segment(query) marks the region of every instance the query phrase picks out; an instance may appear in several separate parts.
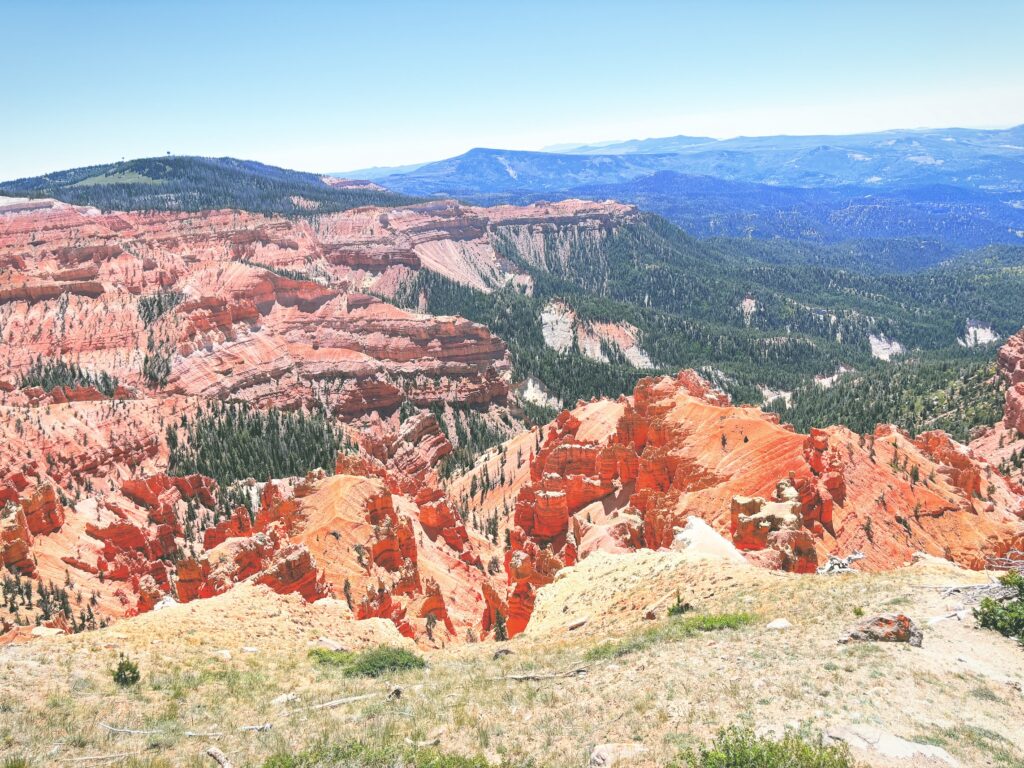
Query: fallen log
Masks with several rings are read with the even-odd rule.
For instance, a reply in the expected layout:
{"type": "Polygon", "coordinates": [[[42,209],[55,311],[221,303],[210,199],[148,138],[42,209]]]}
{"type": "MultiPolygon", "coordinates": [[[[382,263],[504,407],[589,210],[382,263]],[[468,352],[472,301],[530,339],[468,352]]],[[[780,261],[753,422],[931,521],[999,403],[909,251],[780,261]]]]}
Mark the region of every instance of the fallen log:
{"type": "Polygon", "coordinates": [[[816,572],[823,575],[828,574],[845,573],[856,572],[852,565],[853,563],[864,558],[864,554],[858,551],[855,551],[846,557],[841,557],[832,554],[828,555],[828,559],[825,564],[819,567],[816,572]]]}
{"type": "Polygon", "coordinates": [[[579,667],[567,671],[551,673],[531,673],[513,674],[497,677],[488,678],[492,680],[533,681],[581,676],[587,673],[588,667],[579,667]]]}
{"type": "Polygon", "coordinates": [[[441,742],[440,738],[436,738],[422,741],[415,741],[407,737],[403,740],[408,744],[416,748],[426,748],[439,746],[441,742]]]}
{"type": "Polygon", "coordinates": [[[115,727],[104,723],[99,723],[100,727],[112,733],[136,735],[152,735],[164,733],[163,731],[157,730],[136,730],[132,729],[115,727]]]}
{"type": "Polygon", "coordinates": [[[206,754],[210,757],[222,768],[233,768],[233,764],[229,760],[225,754],[219,749],[215,747],[211,747],[206,750],[206,754]]]}
{"type": "Polygon", "coordinates": [[[366,694],[342,698],[307,707],[306,709],[315,710],[329,709],[347,704],[378,697],[382,695],[378,693],[366,694]]]}
{"type": "Polygon", "coordinates": [[[133,753],[126,752],[107,755],[89,756],[74,758],[67,758],[64,762],[73,763],[96,762],[119,759],[131,756],[133,753]]]}

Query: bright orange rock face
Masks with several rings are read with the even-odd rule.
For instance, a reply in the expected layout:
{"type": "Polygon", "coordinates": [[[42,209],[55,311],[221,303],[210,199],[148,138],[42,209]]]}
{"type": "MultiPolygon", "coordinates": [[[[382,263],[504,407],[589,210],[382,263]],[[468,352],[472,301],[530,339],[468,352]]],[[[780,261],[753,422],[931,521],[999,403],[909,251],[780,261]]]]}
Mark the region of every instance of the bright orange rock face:
{"type": "Polygon", "coordinates": [[[1024,486],[1024,476],[1011,460],[1024,452],[1024,328],[1015,335],[1009,338],[999,351],[997,357],[998,372],[1007,384],[1003,421],[981,432],[975,436],[970,445],[971,453],[1004,470],[1020,485],[1024,486]]]}
{"type": "Polygon", "coordinates": [[[1008,427],[1015,429],[1020,433],[1024,433],[1024,329],[1008,340],[1006,344],[1000,349],[997,359],[1000,372],[1008,383],[1004,421],[1008,427]]]}
{"type": "MultiPolygon", "coordinates": [[[[425,487],[413,497],[389,490],[389,475],[378,464],[375,477],[371,467],[363,464],[364,475],[342,474],[316,479],[305,494],[298,498],[291,541],[304,545],[313,556],[336,597],[346,599],[357,618],[382,617],[393,621],[402,633],[428,643],[442,644],[463,639],[469,629],[475,632],[480,620],[480,592],[488,580],[461,521],[450,510],[441,491],[425,487]]],[[[343,469],[356,469],[356,461],[340,460],[343,469]]]]}
{"type": "Polygon", "coordinates": [[[714,526],[759,566],[809,573],[829,554],[865,553],[861,567],[879,571],[908,563],[914,551],[924,551],[972,568],[985,567],[985,558],[1024,545],[1024,492],[942,432],[927,432],[914,439],[891,426],[880,426],[872,436],[861,436],[838,426],[801,435],[778,423],[777,417],[750,407],[735,407],[690,371],[677,376],[641,380],[631,398],[619,401],[620,415],[613,428],[601,403],[586,404],[558,416],[529,466],[529,479],[518,492],[506,563],[509,584],[505,595],[484,595],[490,617],[504,606],[512,635],[526,627],[536,589],[552,579],[556,571],[597,548],[619,551],[641,547],[667,547],[688,516],[698,516],[714,526]]]}

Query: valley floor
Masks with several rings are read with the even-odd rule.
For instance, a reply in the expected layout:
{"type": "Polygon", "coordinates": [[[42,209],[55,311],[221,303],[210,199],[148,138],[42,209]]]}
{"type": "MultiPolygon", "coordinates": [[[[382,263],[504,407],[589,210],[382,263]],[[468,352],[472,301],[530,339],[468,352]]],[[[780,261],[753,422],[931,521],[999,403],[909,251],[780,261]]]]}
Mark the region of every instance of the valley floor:
{"type": "MultiPolygon", "coordinates": [[[[723,726],[738,724],[769,731],[794,727],[809,735],[869,728],[923,744],[942,746],[961,766],[1024,766],[1024,650],[1011,640],[976,627],[972,617],[942,619],[962,607],[962,598],[942,596],[944,587],[988,581],[989,576],[931,559],[888,573],[824,576],[777,573],[694,553],[641,551],[623,555],[594,554],[541,591],[529,630],[511,642],[467,644],[426,653],[427,668],[376,679],[354,679],[312,661],[307,652],[325,641],[352,651],[382,643],[415,648],[386,621],[352,622],[342,601],[307,603],[246,584],[213,599],[165,608],[103,630],[0,648],[0,759],[25,756],[31,766],[76,765],[212,766],[205,749],[217,745],[237,766],[260,766],[273,753],[299,751],[322,738],[435,742],[441,750],[516,765],[586,766],[595,744],[639,741],[648,750],[627,765],[663,766],[683,748],[707,741],[723,726]],[[888,611],[906,612],[925,630],[923,648],[881,643],[837,644],[837,638],[864,616],[888,611]],[[746,612],[755,618],[747,626],[665,640],[666,608],[678,599],[692,604],[696,615],[746,612]],[[114,685],[110,673],[122,651],[139,663],[143,680],[128,690],[114,685]],[[592,650],[609,640],[641,637],[650,641],[621,656],[592,650]],[[581,668],[585,674],[530,681],[511,679],[512,674],[564,672],[581,668]],[[792,622],[790,629],[770,630],[766,624],[780,617],[792,622]],[[326,701],[369,696],[327,708],[311,708],[326,701]],[[397,700],[386,696],[396,685],[403,691],[397,700]]],[[[864,765],[939,766],[949,762],[920,755],[896,763],[873,748],[853,752],[864,765]]]]}

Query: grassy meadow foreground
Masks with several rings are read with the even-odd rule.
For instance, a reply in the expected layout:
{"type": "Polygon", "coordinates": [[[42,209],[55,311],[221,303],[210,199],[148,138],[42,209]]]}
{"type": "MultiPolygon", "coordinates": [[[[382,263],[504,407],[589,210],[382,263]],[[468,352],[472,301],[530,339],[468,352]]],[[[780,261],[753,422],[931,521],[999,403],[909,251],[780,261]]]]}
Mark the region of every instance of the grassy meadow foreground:
{"type": "Polygon", "coordinates": [[[216,598],[168,607],[99,631],[0,648],[0,765],[213,766],[206,749],[216,746],[237,766],[529,765],[586,766],[596,744],[635,743],[645,747],[616,765],[738,765],[695,754],[727,726],[748,729],[770,745],[790,729],[813,745],[823,737],[841,746],[786,765],[841,766],[1024,765],[1022,648],[1014,641],[978,627],[959,594],[944,596],[945,587],[986,582],[990,577],[929,558],[890,573],[800,576],[757,569],[740,562],[691,553],[641,551],[622,555],[594,554],[541,591],[528,631],[508,643],[471,643],[423,653],[384,620],[352,621],[343,600],[312,604],[247,584],[216,598]],[[912,617],[924,630],[923,648],[894,643],[836,643],[861,616],[896,610],[912,617]],[[899,760],[868,746],[879,731],[915,743],[923,750],[899,760]],[[139,665],[140,682],[119,687],[111,675],[122,653],[139,665]],[[766,627],[778,617],[793,623],[787,630],[766,627]],[[678,603],[689,603],[693,609],[679,615],[678,603]]]}

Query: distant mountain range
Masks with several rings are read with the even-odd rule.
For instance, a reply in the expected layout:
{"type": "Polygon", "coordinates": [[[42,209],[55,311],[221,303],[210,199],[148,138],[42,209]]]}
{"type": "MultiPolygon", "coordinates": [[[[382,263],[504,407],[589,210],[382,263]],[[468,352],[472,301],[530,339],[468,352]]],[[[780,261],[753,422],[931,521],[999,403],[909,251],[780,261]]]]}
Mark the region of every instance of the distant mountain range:
{"type": "Polygon", "coordinates": [[[746,182],[803,187],[832,187],[844,185],[949,184],[994,192],[1024,193],[1024,125],[1004,130],[943,129],[939,130],[900,130],[840,136],[799,136],[743,137],[723,140],[681,136],[572,147],[557,153],[478,148],[459,156],[415,167],[366,169],[374,180],[387,179],[393,187],[434,195],[440,186],[479,190],[557,188],[572,182],[618,183],[661,170],[746,182]]]}
{"type": "Polygon", "coordinates": [[[366,175],[392,191],[421,196],[451,196],[482,204],[577,197],[626,201],[661,214],[698,236],[782,237],[835,243],[849,239],[910,238],[957,248],[1024,241],[1024,125],[1005,130],[899,130],[847,136],[784,136],[720,140],[682,136],[570,147],[556,153],[477,148],[462,155],[408,169],[373,169],[366,175]]]}

